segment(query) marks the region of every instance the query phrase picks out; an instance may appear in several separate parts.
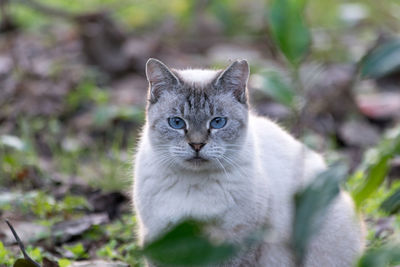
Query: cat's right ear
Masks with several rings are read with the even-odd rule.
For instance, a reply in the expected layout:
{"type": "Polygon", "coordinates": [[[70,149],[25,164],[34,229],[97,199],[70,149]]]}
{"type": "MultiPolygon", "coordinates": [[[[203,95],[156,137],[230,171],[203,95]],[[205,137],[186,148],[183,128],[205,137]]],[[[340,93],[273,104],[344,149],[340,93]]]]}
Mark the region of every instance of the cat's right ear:
{"type": "Polygon", "coordinates": [[[165,64],[158,60],[150,57],[146,64],[146,73],[147,79],[149,83],[149,99],[150,103],[155,103],[158,99],[162,92],[162,91],[170,88],[179,84],[179,80],[165,64]]]}

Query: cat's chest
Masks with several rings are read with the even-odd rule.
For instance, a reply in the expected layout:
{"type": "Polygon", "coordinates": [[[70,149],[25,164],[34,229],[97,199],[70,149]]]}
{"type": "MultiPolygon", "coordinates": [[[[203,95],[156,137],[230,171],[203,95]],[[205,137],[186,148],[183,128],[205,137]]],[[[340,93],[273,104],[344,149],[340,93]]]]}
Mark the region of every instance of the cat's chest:
{"type": "Polygon", "coordinates": [[[147,179],[144,181],[141,194],[146,196],[144,205],[153,209],[144,211],[145,215],[149,221],[158,221],[164,223],[173,223],[188,217],[200,220],[221,219],[233,213],[237,213],[243,204],[247,202],[244,198],[246,198],[246,185],[235,182],[230,182],[226,181],[225,177],[221,177],[217,174],[209,175],[193,175],[189,177],[166,172],[156,179],[147,179]]]}

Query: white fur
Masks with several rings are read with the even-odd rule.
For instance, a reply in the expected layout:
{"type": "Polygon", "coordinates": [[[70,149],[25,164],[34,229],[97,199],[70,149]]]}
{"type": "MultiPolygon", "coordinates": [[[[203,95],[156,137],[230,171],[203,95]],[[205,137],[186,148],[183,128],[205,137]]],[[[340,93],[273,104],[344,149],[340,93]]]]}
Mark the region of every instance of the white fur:
{"type": "Polygon", "coordinates": [[[189,84],[194,83],[201,86],[201,85],[210,83],[216,76],[218,72],[218,71],[214,70],[204,69],[186,69],[184,70],[178,70],[180,76],[184,82],[189,83],[189,84]]]}
{"type": "MultiPolygon", "coordinates": [[[[293,259],[289,245],[291,233],[293,212],[292,198],[294,193],[308,182],[317,173],[325,168],[325,164],[321,156],[306,148],[274,123],[267,119],[250,114],[247,137],[243,148],[235,160],[240,166],[228,169],[226,174],[222,172],[193,172],[164,167],[157,162],[158,155],[153,152],[148,137],[149,126],[145,125],[143,135],[139,146],[135,164],[134,203],[139,226],[140,243],[152,240],[169,226],[188,216],[201,220],[218,218],[219,222],[217,226],[209,231],[214,235],[220,235],[234,242],[239,242],[254,230],[266,225],[270,232],[264,243],[253,251],[249,251],[223,266],[294,266],[293,259]]],[[[362,228],[357,220],[351,200],[346,193],[342,192],[330,209],[320,233],[315,236],[311,243],[305,266],[310,267],[343,267],[351,265],[363,249],[364,239],[362,228]]],[[[203,72],[206,74],[211,76],[211,72],[203,72]]]]}

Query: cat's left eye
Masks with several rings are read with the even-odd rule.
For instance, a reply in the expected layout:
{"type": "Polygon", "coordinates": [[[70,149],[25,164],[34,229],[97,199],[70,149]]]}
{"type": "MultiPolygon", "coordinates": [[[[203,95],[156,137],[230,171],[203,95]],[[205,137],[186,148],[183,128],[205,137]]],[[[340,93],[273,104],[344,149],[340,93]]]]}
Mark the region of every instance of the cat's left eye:
{"type": "Polygon", "coordinates": [[[224,127],[226,125],[227,119],[226,117],[217,117],[213,119],[210,122],[210,127],[215,129],[219,129],[224,127]]]}

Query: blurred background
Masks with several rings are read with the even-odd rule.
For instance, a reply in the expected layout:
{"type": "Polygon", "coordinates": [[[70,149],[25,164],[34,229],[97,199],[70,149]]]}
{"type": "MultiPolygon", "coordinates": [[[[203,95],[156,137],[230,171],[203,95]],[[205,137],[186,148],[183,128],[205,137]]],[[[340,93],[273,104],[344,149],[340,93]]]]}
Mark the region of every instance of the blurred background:
{"type": "Polygon", "coordinates": [[[135,220],[130,207],[131,161],[140,128],[144,121],[147,87],[144,70],[147,59],[154,56],[173,68],[223,68],[235,59],[247,59],[251,67],[249,90],[254,111],[272,118],[312,148],[323,153],[329,163],[342,158],[349,166],[349,180],[344,186],[352,192],[358,208],[367,215],[369,246],[378,246],[400,237],[399,201],[393,209],[379,209],[381,203],[400,188],[400,149],[387,153],[400,141],[400,135],[392,134],[400,125],[400,2],[396,0],[341,1],[337,0],[282,1],[286,6],[275,1],[255,0],[118,0],[0,0],[0,262],[0,266],[10,266],[21,253],[3,220],[8,217],[24,241],[31,256],[41,262],[45,259],[66,266],[77,260],[93,259],[118,260],[140,267],[141,260],[132,253],[136,248],[133,231],[135,220]],[[381,165],[378,180],[372,180],[369,170],[381,165]]]}

